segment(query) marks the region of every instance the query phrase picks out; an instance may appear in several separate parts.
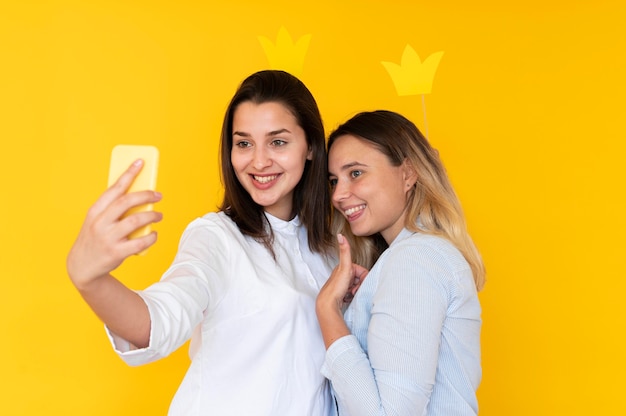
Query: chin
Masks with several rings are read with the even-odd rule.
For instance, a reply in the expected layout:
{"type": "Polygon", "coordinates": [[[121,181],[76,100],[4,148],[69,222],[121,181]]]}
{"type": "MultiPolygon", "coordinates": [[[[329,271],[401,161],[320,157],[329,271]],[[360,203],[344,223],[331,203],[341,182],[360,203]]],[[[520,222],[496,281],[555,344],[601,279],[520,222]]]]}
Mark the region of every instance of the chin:
{"type": "Polygon", "coordinates": [[[368,232],[363,230],[357,229],[351,227],[351,230],[352,234],[358,237],[365,237],[370,235],[372,234],[368,232]]]}

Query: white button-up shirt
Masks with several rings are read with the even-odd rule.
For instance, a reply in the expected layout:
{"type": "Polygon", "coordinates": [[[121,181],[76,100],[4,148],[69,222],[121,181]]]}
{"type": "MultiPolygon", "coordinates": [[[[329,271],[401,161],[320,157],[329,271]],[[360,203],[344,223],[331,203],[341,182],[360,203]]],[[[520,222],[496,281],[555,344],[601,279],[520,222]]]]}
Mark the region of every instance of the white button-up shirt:
{"type": "Polygon", "coordinates": [[[211,213],[192,222],[183,233],[175,260],[159,282],[139,293],[148,306],[152,322],[149,347],[133,350],[126,341],[110,334],[114,346],[121,358],[131,365],[140,365],[167,356],[193,336],[190,349],[191,365],[171,404],[169,415],[269,415],[326,416],[335,412],[327,380],[319,373],[326,353],[315,313],[315,300],[320,288],[328,278],[335,261],[309,251],[306,231],[297,218],[287,222],[266,214],[275,234],[274,248],[276,260],[263,245],[242,234],[225,213],[211,213]]]}

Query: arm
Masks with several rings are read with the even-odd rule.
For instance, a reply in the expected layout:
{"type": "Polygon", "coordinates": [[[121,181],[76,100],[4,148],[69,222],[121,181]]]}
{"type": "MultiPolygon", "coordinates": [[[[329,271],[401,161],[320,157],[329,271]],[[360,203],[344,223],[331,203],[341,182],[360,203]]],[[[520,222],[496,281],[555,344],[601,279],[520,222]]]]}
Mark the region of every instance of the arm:
{"type": "Polygon", "coordinates": [[[142,162],[134,162],[120,177],[116,183],[106,190],[89,210],[78,236],[68,255],[67,262],[67,270],[71,280],[83,298],[100,318],[113,332],[129,341],[135,346],[144,347],[148,345],[150,334],[150,318],[147,307],[140,297],[109,273],[115,269],[129,256],[139,253],[156,242],[156,232],[132,240],[126,237],[131,232],[147,224],[161,221],[162,215],[156,212],[141,212],[122,218],[124,213],[134,206],[157,202],[161,199],[160,194],[152,191],[144,191],[125,194],[142,167],[142,162]]]}
{"type": "Polygon", "coordinates": [[[446,295],[428,254],[415,248],[406,246],[388,253],[382,266],[379,284],[372,300],[371,316],[367,330],[367,355],[354,337],[343,339],[329,350],[331,379],[341,407],[350,415],[409,415],[422,414],[427,407],[435,381],[442,327],[447,307],[446,295]]]}

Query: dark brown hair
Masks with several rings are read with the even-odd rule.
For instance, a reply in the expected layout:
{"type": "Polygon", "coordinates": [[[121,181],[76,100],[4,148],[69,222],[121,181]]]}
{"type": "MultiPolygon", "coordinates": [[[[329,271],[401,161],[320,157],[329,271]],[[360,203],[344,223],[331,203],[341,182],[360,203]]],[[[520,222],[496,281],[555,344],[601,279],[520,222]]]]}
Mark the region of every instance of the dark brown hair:
{"type": "Polygon", "coordinates": [[[316,101],[306,86],[296,77],[286,72],[277,70],[264,70],[251,75],[242,82],[228,106],[223,122],[220,147],[221,173],[223,184],[225,189],[223,201],[220,207],[237,225],[243,234],[251,236],[263,244],[272,252],[273,233],[262,206],[257,204],[237,179],[231,161],[231,152],[233,144],[233,116],[238,106],[246,101],[258,104],[274,102],[284,105],[295,117],[299,125],[305,132],[307,143],[312,153],[312,160],[306,161],[302,178],[294,189],[293,200],[293,210],[307,230],[310,250],[323,254],[334,244],[330,231],[330,195],[327,177],[327,159],[325,149],[325,135],[322,119],[316,101]]]}

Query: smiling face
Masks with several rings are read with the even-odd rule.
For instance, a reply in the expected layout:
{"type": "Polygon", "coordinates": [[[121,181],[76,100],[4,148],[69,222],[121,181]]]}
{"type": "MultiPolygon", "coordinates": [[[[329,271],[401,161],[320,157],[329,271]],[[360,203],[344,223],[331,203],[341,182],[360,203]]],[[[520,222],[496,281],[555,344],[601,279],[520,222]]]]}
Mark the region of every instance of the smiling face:
{"type": "Polygon", "coordinates": [[[415,183],[415,172],[404,163],[399,166],[393,166],[387,157],[369,142],[351,135],[342,135],[334,141],[329,151],[329,177],[332,189],[332,199],[334,207],[342,213],[349,223],[353,234],[360,236],[368,236],[379,232],[389,245],[404,227],[407,194],[415,183]]]}
{"type": "Polygon", "coordinates": [[[233,144],[231,152],[231,163],[239,181],[255,202],[263,207],[265,211],[274,216],[286,220],[292,219],[293,193],[302,176],[307,159],[312,159],[304,130],[300,127],[294,115],[282,104],[275,102],[266,102],[259,104],[247,101],[238,105],[233,116],[233,144]]]}

